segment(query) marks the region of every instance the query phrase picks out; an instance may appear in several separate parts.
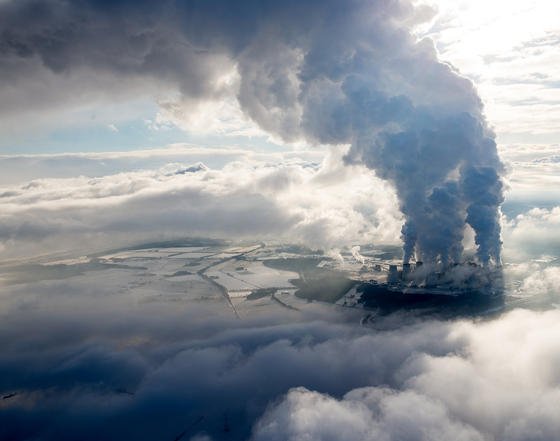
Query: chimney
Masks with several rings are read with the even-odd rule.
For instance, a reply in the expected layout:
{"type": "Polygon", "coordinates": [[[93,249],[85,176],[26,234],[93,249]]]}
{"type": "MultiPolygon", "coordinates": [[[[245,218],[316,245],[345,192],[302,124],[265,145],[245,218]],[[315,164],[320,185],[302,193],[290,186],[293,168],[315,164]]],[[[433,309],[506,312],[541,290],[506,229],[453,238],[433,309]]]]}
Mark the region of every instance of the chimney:
{"type": "Polygon", "coordinates": [[[399,278],[399,274],[396,265],[390,265],[387,279],[387,283],[392,284],[394,284],[398,282],[399,278]]]}
{"type": "Polygon", "coordinates": [[[402,279],[406,281],[411,272],[412,268],[410,263],[404,263],[403,266],[402,275],[402,279]]]}

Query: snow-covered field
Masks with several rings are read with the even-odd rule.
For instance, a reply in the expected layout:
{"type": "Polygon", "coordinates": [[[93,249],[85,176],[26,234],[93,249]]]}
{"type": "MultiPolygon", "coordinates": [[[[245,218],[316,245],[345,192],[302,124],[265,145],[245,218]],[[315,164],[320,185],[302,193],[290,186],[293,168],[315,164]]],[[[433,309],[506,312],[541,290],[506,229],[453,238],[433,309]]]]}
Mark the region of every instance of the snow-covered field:
{"type": "Polygon", "coordinates": [[[262,261],[242,261],[232,260],[217,265],[207,272],[207,275],[226,288],[233,296],[235,292],[242,292],[248,295],[252,290],[266,288],[288,289],[289,290],[296,287],[289,281],[299,278],[298,274],[290,271],[283,271],[266,267],[262,261]]]}
{"type": "Polygon", "coordinates": [[[132,249],[91,256],[43,258],[35,264],[18,267],[0,268],[0,284],[5,301],[2,308],[45,307],[58,303],[57,299],[64,299],[65,305],[78,304],[83,305],[103,299],[103,307],[129,309],[157,305],[174,308],[188,307],[191,302],[212,302],[229,312],[233,303],[245,313],[264,308],[285,308],[285,304],[303,302],[294,296],[296,288],[290,281],[299,278],[298,273],[266,267],[260,259],[263,247],[259,245],[230,247],[216,246],[204,246],[132,249]],[[265,288],[277,294],[277,300],[269,293],[259,298],[246,299],[249,294],[265,288]],[[79,299],[72,293],[82,293],[79,299]]]}

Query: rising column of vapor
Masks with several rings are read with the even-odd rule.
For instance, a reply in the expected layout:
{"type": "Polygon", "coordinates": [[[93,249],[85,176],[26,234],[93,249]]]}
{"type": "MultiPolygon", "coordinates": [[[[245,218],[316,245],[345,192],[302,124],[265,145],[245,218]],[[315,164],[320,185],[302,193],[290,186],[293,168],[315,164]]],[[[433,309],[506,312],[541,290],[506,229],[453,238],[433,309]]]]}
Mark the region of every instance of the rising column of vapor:
{"type": "MultiPolygon", "coordinates": [[[[175,85],[193,109],[197,102],[235,94],[243,111],[263,129],[289,141],[300,139],[327,144],[350,144],[347,162],[363,164],[395,186],[405,221],[402,231],[405,263],[414,255],[428,262],[459,262],[463,255],[462,241],[466,224],[474,228],[479,260],[486,264],[500,262],[500,237],[499,208],[502,201],[501,165],[493,135],[484,118],[482,104],[471,82],[457,74],[453,67],[439,61],[431,40],[416,40],[409,29],[430,16],[430,8],[413,6],[409,0],[219,0],[107,1],[24,0],[0,3],[0,79],[37,84],[37,73],[46,68],[55,74],[94,69],[106,76],[131,79],[130,84],[167,83],[175,85]],[[227,72],[234,72],[237,80],[228,82],[221,80],[227,72]],[[37,8],[49,14],[36,14],[37,8]]],[[[62,92],[43,91],[53,99],[76,99],[67,87],[62,92]]],[[[25,95],[18,106],[34,101],[25,95]]],[[[13,100],[13,87],[5,93],[13,100]]],[[[21,93],[33,88],[20,87],[21,93]]]]}
{"type": "Polygon", "coordinates": [[[267,29],[267,36],[250,44],[239,59],[241,78],[240,101],[244,108],[261,126],[286,138],[301,136],[320,143],[351,143],[347,162],[363,164],[394,184],[405,219],[402,234],[404,245],[404,261],[408,262],[415,252],[418,259],[430,262],[453,263],[462,260],[462,244],[466,223],[474,229],[479,259],[483,264],[500,263],[500,238],[499,207],[503,200],[500,174],[502,170],[493,134],[486,124],[482,104],[471,82],[459,75],[451,65],[440,62],[430,40],[417,41],[408,29],[423,10],[414,9],[409,3],[398,1],[360,1],[342,2],[333,1],[315,4],[307,13],[313,17],[308,24],[310,30],[292,41],[288,23],[271,37],[272,26],[267,29]]]}

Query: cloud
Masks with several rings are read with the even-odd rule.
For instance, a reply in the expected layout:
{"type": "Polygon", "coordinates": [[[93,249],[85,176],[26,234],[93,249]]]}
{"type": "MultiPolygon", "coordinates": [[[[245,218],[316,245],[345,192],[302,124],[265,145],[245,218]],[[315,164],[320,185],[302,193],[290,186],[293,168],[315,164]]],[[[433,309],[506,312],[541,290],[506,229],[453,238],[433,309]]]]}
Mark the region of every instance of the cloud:
{"type": "MultiPolygon", "coordinates": [[[[79,238],[80,248],[95,245],[96,249],[117,244],[128,244],[144,240],[197,236],[217,237],[238,240],[245,238],[253,240],[279,238],[325,248],[347,245],[353,241],[368,240],[387,243],[396,243],[401,222],[393,191],[386,184],[358,167],[346,168],[341,159],[344,150],[334,149],[321,165],[289,153],[284,156],[246,155],[242,152],[223,152],[228,163],[221,169],[212,169],[202,165],[191,166],[178,163],[169,163],[158,169],[125,172],[98,177],[45,178],[3,188],[1,193],[2,215],[0,222],[0,235],[6,256],[25,255],[43,250],[75,249],[71,244],[79,238]],[[230,161],[236,154],[240,161],[230,161]]],[[[46,158],[50,167],[77,162],[94,171],[100,164],[88,157],[63,156],[46,158]]],[[[110,157],[102,160],[105,167],[112,161],[110,157]]]]}
{"type": "Polygon", "coordinates": [[[519,144],[517,145],[504,145],[500,150],[501,155],[508,165],[509,170],[508,181],[508,200],[513,201],[519,201],[529,203],[533,202],[540,203],[544,201],[557,201],[559,195],[557,190],[560,167],[558,160],[559,148],[557,144],[519,144]]]}
{"type": "Polygon", "coordinates": [[[2,186],[11,186],[28,182],[34,179],[49,178],[72,178],[78,176],[98,177],[125,172],[132,172],[151,169],[165,166],[170,163],[194,163],[200,161],[215,169],[220,169],[230,162],[240,161],[279,162],[294,159],[302,159],[306,161],[320,163],[325,155],[325,151],[321,149],[272,152],[264,151],[257,151],[237,146],[198,146],[178,143],[162,148],[126,151],[106,152],[99,153],[95,152],[27,155],[0,155],[0,166],[3,170],[0,180],[2,186]]]}
{"type": "Polygon", "coordinates": [[[555,304],[559,299],[558,287],[560,282],[560,267],[556,266],[546,266],[533,264],[529,266],[527,273],[529,274],[522,281],[518,289],[518,294],[528,297],[541,297],[541,303],[551,302],[555,304]]]}
{"type": "Polygon", "coordinates": [[[263,417],[256,426],[254,440],[298,440],[304,438],[310,440],[331,440],[350,439],[358,441],[374,440],[419,440],[432,441],[452,439],[470,441],[480,441],[484,439],[474,428],[452,419],[442,404],[425,396],[412,392],[397,393],[388,389],[376,388],[357,389],[349,393],[340,401],[328,396],[301,388],[290,391],[284,401],[263,417]]]}
{"type": "Polygon", "coordinates": [[[558,440],[558,423],[553,411],[559,396],[556,373],[560,346],[554,337],[558,323],[558,311],[539,313],[518,310],[498,320],[476,324],[465,322],[451,325],[447,338],[454,342],[455,348],[443,356],[418,353],[412,353],[395,374],[398,386],[390,388],[380,386],[355,389],[338,398],[301,388],[291,390],[282,401],[271,407],[255,427],[253,440],[295,439],[324,440],[345,438],[349,439],[420,440],[458,439],[469,440],[511,439],[518,440],[558,440]]]}
{"type": "Polygon", "coordinates": [[[151,439],[159,437],[172,439],[182,432],[219,439],[299,439],[320,440],[341,439],[428,440],[557,439],[558,362],[560,355],[558,339],[560,312],[518,310],[483,320],[418,321],[404,315],[377,319],[374,329],[358,325],[360,312],[311,304],[288,316],[271,306],[236,320],[225,302],[139,303],[130,310],[131,293],[114,287],[127,284],[126,269],[114,269],[101,278],[96,274],[6,287],[9,302],[2,303],[6,316],[0,337],[3,349],[0,359],[0,390],[18,394],[1,402],[0,433],[6,438],[76,439],[151,439]]]}
{"type": "Polygon", "coordinates": [[[439,11],[434,22],[423,24],[418,32],[420,36],[428,36],[434,39],[442,59],[449,61],[468,77],[475,81],[485,104],[485,112],[497,133],[499,143],[513,143],[556,142],[559,117],[558,107],[553,104],[559,98],[557,85],[559,59],[557,50],[558,26],[553,18],[560,13],[558,4],[545,0],[536,0],[530,3],[509,3],[495,2],[490,5],[483,1],[474,0],[458,5],[455,1],[437,0],[434,3],[439,11]]]}
{"type": "MultiPolygon", "coordinates": [[[[329,154],[322,150],[263,153],[237,148],[204,148],[176,144],[164,149],[124,152],[0,157],[0,163],[7,172],[1,176],[5,183],[0,190],[2,214],[0,221],[4,257],[67,248],[77,241],[85,247],[95,243],[99,249],[116,243],[124,245],[139,241],[199,235],[237,239],[253,235],[252,239],[282,238],[323,248],[369,243],[398,243],[402,222],[393,189],[360,167],[343,165],[344,148],[333,148],[329,154]],[[195,168],[188,172],[201,159],[209,170],[195,168]]],[[[557,153],[555,145],[532,150],[525,146],[513,146],[504,150],[505,159],[514,165],[510,176],[503,235],[506,260],[510,262],[556,254],[558,250],[553,183],[557,178],[556,162],[552,161],[557,153]],[[547,207],[549,203],[536,198],[535,191],[543,198],[548,194],[550,189],[550,208],[532,209],[536,204],[547,207]],[[552,181],[527,194],[527,189],[546,178],[552,181]]]]}
{"type": "Polygon", "coordinates": [[[506,222],[504,230],[504,234],[505,252],[510,260],[515,261],[546,256],[558,256],[560,248],[560,236],[559,232],[560,220],[560,207],[555,207],[550,209],[535,208],[517,216],[513,219],[506,222]]]}

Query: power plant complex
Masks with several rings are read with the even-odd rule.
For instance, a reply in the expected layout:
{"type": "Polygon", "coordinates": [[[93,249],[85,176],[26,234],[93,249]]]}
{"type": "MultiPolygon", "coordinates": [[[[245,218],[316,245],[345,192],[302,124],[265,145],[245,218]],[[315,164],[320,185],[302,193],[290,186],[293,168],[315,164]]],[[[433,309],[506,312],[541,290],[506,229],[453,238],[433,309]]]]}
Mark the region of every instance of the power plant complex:
{"type": "Polygon", "coordinates": [[[443,265],[425,264],[421,260],[415,263],[389,264],[385,280],[370,280],[369,283],[383,286],[389,291],[407,294],[435,294],[456,296],[475,291],[493,293],[500,284],[501,278],[501,271],[500,267],[492,268],[485,267],[473,262],[458,264],[443,265]]]}

